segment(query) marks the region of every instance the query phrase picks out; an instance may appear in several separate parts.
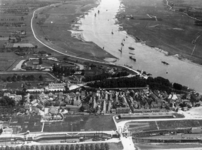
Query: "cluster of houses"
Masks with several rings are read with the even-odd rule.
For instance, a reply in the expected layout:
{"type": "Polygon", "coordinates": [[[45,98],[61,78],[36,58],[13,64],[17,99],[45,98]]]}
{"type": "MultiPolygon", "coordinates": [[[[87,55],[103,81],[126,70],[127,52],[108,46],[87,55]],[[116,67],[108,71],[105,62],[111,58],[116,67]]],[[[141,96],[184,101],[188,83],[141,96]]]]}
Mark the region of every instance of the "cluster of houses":
{"type": "Polygon", "coordinates": [[[32,93],[41,92],[60,92],[67,91],[65,90],[69,87],[69,83],[63,83],[65,82],[61,83],[49,83],[48,86],[43,87],[45,88],[36,88],[26,89],[26,92],[32,93]]]}

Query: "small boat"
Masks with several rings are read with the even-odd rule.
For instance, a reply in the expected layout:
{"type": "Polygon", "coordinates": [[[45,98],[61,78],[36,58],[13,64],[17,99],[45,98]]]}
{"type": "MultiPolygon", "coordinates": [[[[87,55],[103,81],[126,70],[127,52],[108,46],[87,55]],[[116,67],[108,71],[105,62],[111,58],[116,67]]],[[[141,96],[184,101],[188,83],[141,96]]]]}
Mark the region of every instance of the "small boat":
{"type": "Polygon", "coordinates": [[[114,34],[112,31],[111,34],[114,34]]]}
{"type": "Polygon", "coordinates": [[[98,11],[98,15],[100,13],[99,9],[98,11]]]}
{"type": "Polygon", "coordinates": [[[122,50],[120,49],[119,50],[122,54],[122,50]]]}
{"type": "Polygon", "coordinates": [[[131,50],[135,50],[135,48],[131,47],[128,48],[131,50]]]}
{"type": "Polygon", "coordinates": [[[121,43],[122,46],[125,46],[123,45],[125,44],[121,43]]]}
{"type": "Polygon", "coordinates": [[[135,55],[134,53],[130,53],[128,54],[135,55]]]}
{"type": "Polygon", "coordinates": [[[160,61],[164,64],[167,65],[168,65],[170,64],[164,61],[160,61]]]}
{"type": "Polygon", "coordinates": [[[129,56],[130,59],[136,62],[136,59],[131,56],[129,56]]]}
{"type": "Polygon", "coordinates": [[[96,14],[95,12],[95,16],[96,18],[96,14]]]}

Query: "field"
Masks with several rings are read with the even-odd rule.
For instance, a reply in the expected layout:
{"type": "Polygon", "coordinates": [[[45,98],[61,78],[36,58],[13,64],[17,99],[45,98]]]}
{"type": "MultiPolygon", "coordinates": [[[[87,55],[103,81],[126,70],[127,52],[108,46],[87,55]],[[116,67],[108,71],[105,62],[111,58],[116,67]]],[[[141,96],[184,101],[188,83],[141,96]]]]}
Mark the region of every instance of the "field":
{"type": "MultiPolygon", "coordinates": [[[[45,123],[43,132],[62,132],[81,131],[107,131],[116,130],[116,128],[112,118],[112,116],[93,116],[89,115],[85,116],[75,115],[70,115],[66,116],[64,121],[62,122],[49,123],[45,123]]],[[[20,133],[25,132],[28,130],[31,132],[41,132],[42,128],[42,124],[40,121],[41,116],[30,116],[32,117],[26,116],[16,116],[11,119],[10,126],[14,128],[15,128],[15,133],[20,132],[20,133]]]]}
{"type": "Polygon", "coordinates": [[[170,129],[179,128],[194,127],[198,127],[202,126],[202,120],[185,120],[171,121],[167,120],[169,121],[158,121],[142,122],[133,122],[126,124],[126,128],[127,126],[130,132],[131,131],[132,133],[148,131],[162,129],[170,129]]]}
{"type": "Polygon", "coordinates": [[[23,133],[27,131],[28,129],[31,132],[41,132],[42,126],[42,122],[41,124],[40,119],[42,117],[38,116],[15,116],[17,117],[12,117],[12,118],[9,124],[11,128],[12,127],[14,129],[14,133],[23,133]]]}
{"type": "MultiPolygon", "coordinates": [[[[197,37],[201,35],[202,28],[194,25],[194,20],[182,13],[175,11],[171,11],[166,4],[166,0],[121,0],[125,7],[125,12],[121,11],[117,17],[124,30],[126,30],[129,34],[134,36],[138,38],[142,41],[146,42],[147,45],[160,48],[169,52],[169,56],[170,55],[178,54],[181,58],[188,58],[191,60],[202,64],[202,50],[201,52],[202,44],[202,38],[199,37],[196,41],[197,37]],[[126,19],[128,15],[132,15],[132,18],[126,19]],[[192,43],[196,40],[195,44],[192,43]]],[[[180,0],[174,1],[172,0],[173,3],[178,3],[178,5],[184,5],[189,6],[188,3],[189,2],[193,4],[195,3],[197,4],[202,2],[199,0],[191,1],[193,0],[180,0]]],[[[202,7],[200,4],[198,7],[202,7]]]]}
{"type": "Polygon", "coordinates": [[[13,53],[0,53],[0,71],[5,71],[9,69],[16,61],[18,61],[19,58],[21,58],[13,53]]]}
{"type": "Polygon", "coordinates": [[[38,38],[45,43],[53,48],[65,53],[81,57],[99,60],[102,60],[107,57],[113,57],[108,53],[103,50],[93,43],[89,42],[84,42],[73,37],[72,36],[70,30],[73,28],[77,29],[77,27],[73,25],[76,23],[78,17],[82,16],[84,12],[88,11],[89,9],[94,7],[97,6],[97,1],[91,0],[86,0],[82,1],[78,0],[76,1],[72,1],[67,4],[66,3],[55,7],[49,7],[43,10],[40,10],[37,14],[37,18],[34,19],[34,29],[36,33],[38,38]]]}
{"type": "Polygon", "coordinates": [[[73,131],[83,131],[81,130],[88,131],[103,131],[112,130],[116,130],[116,128],[112,118],[112,116],[86,116],[72,115],[68,115],[67,117],[66,115],[64,122],[48,123],[45,124],[44,128],[44,132],[52,132],[73,131]]]}
{"type": "Polygon", "coordinates": [[[199,144],[183,144],[185,143],[181,144],[172,144],[174,143],[170,144],[156,144],[142,143],[144,144],[140,143],[136,143],[136,146],[140,148],[142,150],[165,150],[163,149],[167,150],[169,149],[171,150],[176,149],[174,150],[178,149],[182,150],[184,147],[184,149],[188,148],[192,149],[193,148],[201,148],[201,145],[199,144]]]}

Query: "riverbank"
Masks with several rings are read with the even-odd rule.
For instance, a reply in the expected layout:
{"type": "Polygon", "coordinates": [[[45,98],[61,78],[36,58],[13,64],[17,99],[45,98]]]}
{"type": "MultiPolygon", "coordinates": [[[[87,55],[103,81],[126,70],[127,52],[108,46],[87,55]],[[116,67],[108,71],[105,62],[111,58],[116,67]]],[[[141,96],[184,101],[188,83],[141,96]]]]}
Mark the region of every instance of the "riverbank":
{"type": "MultiPolygon", "coordinates": [[[[143,42],[147,45],[151,47],[156,47],[164,50],[168,52],[168,55],[177,55],[179,59],[188,59],[195,63],[202,64],[202,51],[199,50],[202,48],[202,38],[198,38],[195,45],[191,42],[197,38],[202,30],[201,28],[194,25],[195,20],[189,17],[185,14],[177,12],[172,10],[166,5],[166,1],[160,0],[151,0],[149,4],[146,0],[141,1],[135,0],[121,0],[121,2],[124,6],[124,11],[120,11],[117,17],[119,22],[123,28],[123,30],[126,30],[129,35],[133,35],[139,39],[139,42],[143,42]],[[155,17],[148,17],[153,16],[155,17]]],[[[183,1],[177,3],[183,5],[183,1]]]]}
{"type": "Polygon", "coordinates": [[[86,0],[84,1],[73,1],[66,3],[59,4],[56,6],[53,5],[41,10],[37,11],[37,12],[33,21],[33,27],[38,38],[44,43],[55,49],[59,50],[61,52],[66,54],[89,59],[95,60],[102,61],[107,58],[111,58],[115,59],[115,57],[105,51],[92,42],[84,42],[82,33],[77,27],[79,23],[78,20],[83,17],[93,8],[99,5],[99,1],[86,0]]]}

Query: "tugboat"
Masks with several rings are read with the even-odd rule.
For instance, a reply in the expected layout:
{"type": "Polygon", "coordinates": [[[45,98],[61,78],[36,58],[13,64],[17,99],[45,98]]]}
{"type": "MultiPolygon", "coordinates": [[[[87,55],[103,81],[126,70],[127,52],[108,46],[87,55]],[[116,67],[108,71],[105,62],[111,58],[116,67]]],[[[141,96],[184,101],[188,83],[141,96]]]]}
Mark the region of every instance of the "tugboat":
{"type": "Polygon", "coordinates": [[[165,65],[169,65],[170,64],[164,61],[160,61],[165,65]]]}
{"type": "Polygon", "coordinates": [[[135,48],[131,47],[128,48],[131,50],[135,50],[135,48]]]}

